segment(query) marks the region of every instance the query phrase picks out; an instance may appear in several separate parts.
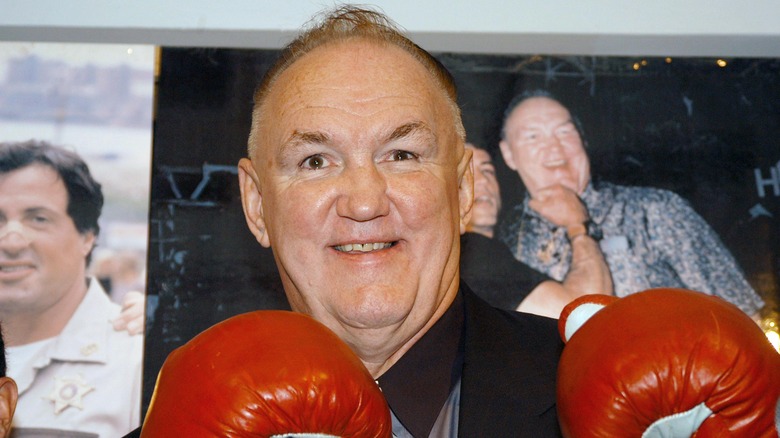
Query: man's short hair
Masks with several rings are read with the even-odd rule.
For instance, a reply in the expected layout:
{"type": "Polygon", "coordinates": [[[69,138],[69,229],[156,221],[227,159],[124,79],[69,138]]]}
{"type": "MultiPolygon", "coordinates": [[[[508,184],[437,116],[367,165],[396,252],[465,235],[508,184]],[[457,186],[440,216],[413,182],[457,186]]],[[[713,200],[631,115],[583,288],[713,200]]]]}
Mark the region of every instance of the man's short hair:
{"type": "Polygon", "coordinates": [[[68,200],[67,213],[73,221],[77,230],[82,234],[92,232],[97,236],[99,232],[98,220],[101,214],[104,199],[100,185],[91,175],[87,164],[74,152],[40,141],[31,140],[24,142],[8,142],[0,143],[0,175],[24,168],[36,164],[45,165],[57,172],[63,182],[68,194],[68,200]]]}
{"type": "MultiPolygon", "coordinates": [[[[450,73],[436,58],[403,35],[396,24],[382,13],[349,5],[345,5],[320,15],[320,21],[315,17],[309,24],[306,30],[284,48],[276,61],[266,73],[254,94],[254,108],[252,116],[252,125],[248,142],[248,154],[252,156],[259,140],[257,132],[262,122],[261,108],[268,93],[279,76],[299,59],[316,48],[330,43],[346,41],[355,38],[363,39],[400,48],[412,56],[430,72],[448,99],[453,112],[456,131],[461,138],[465,140],[465,133],[457,101],[457,92],[454,80],[450,73]]],[[[388,72],[392,71],[393,66],[388,66],[388,72]]]]}
{"type": "Polygon", "coordinates": [[[495,161],[497,157],[496,154],[496,148],[490,148],[484,147],[474,141],[467,139],[465,143],[465,147],[469,147],[473,149],[478,149],[483,151],[487,153],[491,159],[491,160],[495,161]]]}
{"type": "Polygon", "coordinates": [[[525,101],[534,98],[546,98],[555,101],[568,110],[572,121],[581,139],[584,147],[587,144],[584,130],[581,122],[578,116],[566,105],[552,93],[550,91],[543,89],[535,89],[531,90],[527,90],[513,97],[507,106],[503,114],[503,118],[501,130],[501,139],[506,141],[506,124],[508,119],[516,107],[525,101]]]}

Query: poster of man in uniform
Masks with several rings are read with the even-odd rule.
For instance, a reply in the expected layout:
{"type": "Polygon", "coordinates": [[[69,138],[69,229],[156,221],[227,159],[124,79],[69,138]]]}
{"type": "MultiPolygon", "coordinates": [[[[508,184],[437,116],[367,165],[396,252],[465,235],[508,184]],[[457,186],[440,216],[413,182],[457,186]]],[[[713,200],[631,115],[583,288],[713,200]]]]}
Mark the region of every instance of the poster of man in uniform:
{"type": "Polygon", "coordinates": [[[33,430],[48,435],[119,437],[140,425],[143,342],[150,183],[155,49],[150,46],[22,43],[0,42],[0,316],[5,341],[9,376],[17,382],[19,397],[13,424],[14,433],[21,435],[33,430]]]}

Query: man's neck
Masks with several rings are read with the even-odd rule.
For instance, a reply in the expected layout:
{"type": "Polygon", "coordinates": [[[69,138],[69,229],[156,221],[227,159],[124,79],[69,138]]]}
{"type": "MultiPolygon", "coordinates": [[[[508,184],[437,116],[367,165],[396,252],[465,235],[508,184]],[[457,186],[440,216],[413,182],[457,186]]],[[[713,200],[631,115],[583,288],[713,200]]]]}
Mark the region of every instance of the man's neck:
{"type": "Polygon", "coordinates": [[[387,337],[379,337],[368,340],[365,336],[361,338],[360,343],[347,342],[351,349],[356,353],[372,376],[375,380],[396,363],[417,341],[421,337],[425,334],[440,316],[435,319],[430,321],[418,332],[412,337],[399,345],[386,341],[387,337]]]}
{"type": "Polygon", "coordinates": [[[480,234],[488,238],[492,239],[494,235],[494,227],[490,226],[480,226],[472,225],[467,231],[472,232],[480,234]]]}
{"type": "Polygon", "coordinates": [[[448,310],[454,299],[457,289],[454,294],[443,301],[432,317],[428,320],[422,328],[416,332],[414,336],[400,343],[387,342],[393,336],[362,336],[359,343],[347,341],[352,350],[357,354],[367,369],[375,379],[382,375],[400,359],[420,338],[426,334],[429,330],[442,316],[448,310]]]}
{"type": "Polygon", "coordinates": [[[3,331],[6,346],[11,347],[23,345],[51,338],[59,335],[68,323],[86,295],[87,289],[87,283],[83,276],[81,281],[76,281],[60,300],[45,308],[34,307],[29,310],[21,312],[10,309],[0,313],[0,317],[2,317],[3,331]]]}

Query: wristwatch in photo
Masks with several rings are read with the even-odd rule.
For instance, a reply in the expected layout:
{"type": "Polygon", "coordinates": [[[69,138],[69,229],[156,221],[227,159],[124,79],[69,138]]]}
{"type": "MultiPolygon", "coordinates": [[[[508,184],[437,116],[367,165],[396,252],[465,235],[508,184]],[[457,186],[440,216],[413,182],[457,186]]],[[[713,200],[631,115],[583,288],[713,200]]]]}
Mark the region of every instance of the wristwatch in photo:
{"type": "Polygon", "coordinates": [[[600,227],[590,219],[584,223],[572,225],[566,228],[566,233],[569,241],[573,241],[577,237],[582,235],[586,235],[592,238],[597,241],[601,240],[603,236],[600,227]]]}

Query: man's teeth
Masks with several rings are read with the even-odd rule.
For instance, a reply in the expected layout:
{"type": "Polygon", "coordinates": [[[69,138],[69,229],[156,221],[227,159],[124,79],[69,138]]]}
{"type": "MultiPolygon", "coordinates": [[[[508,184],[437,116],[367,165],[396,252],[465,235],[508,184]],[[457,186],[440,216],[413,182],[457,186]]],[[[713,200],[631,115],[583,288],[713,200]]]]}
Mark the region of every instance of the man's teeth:
{"type": "Polygon", "coordinates": [[[355,251],[366,252],[392,247],[392,243],[382,242],[378,242],[376,243],[372,243],[358,244],[360,243],[351,244],[339,245],[335,247],[338,251],[347,252],[355,251]]]}
{"type": "Polygon", "coordinates": [[[562,159],[562,160],[549,161],[544,164],[545,167],[557,167],[562,166],[566,164],[566,160],[562,159]]]}

